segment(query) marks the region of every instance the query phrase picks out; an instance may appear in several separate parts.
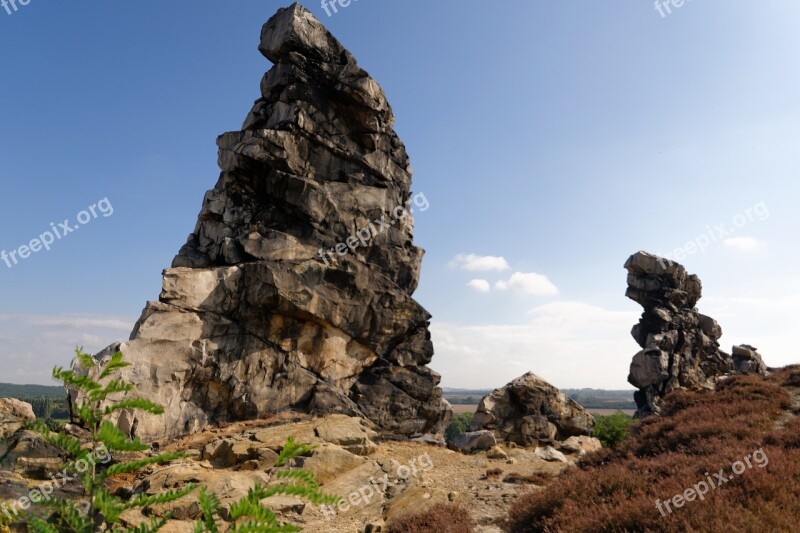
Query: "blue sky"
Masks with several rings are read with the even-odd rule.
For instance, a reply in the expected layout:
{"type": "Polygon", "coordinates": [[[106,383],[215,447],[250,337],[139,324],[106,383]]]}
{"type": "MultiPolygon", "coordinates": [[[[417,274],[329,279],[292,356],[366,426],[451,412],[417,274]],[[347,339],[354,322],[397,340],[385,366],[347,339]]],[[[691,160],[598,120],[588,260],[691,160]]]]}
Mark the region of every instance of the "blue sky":
{"type": "MultiPolygon", "coordinates": [[[[415,168],[414,191],[425,193],[431,208],[417,216],[416,242],[427,250],[417,299],[434,315],[435,368],[449,387],[496,387],[531,369],[561,387],[626,388],[627,367],[638,348],[628,333],[642,309],[625,298],[625,259],[640,248],[665,255],[705,246],[680,260],[705,283],[700,309],[721,321],[724,347],[745,342],[756,345],[771,366],[799,362],[790,334],[797,328],[800,282],[796,273],[800,155],[800,4],[786,0],[752,2],[690,1],[663,18],[650,2],[591,2],[358,0],[329,18],[317,2],[306,3],[385,89],[415,168]]],[[[260,26],[284,3],[264,0],[111,3],[31,1],[9,16],[0,8],[0,125],[0,250],[12,250],[106,198],[114,214],[89,218],[85,226],[10,268],[0,261],[0,381],[48,384],[51,366],[68,363],[74,344],[94,351],[127,336],[146,301],[158,298],[161,274],[193,228],[204,192],[217,182],[215,136],[239,128],[259,92],[259,80],[270,65],[257,51],[260,26]]]]}

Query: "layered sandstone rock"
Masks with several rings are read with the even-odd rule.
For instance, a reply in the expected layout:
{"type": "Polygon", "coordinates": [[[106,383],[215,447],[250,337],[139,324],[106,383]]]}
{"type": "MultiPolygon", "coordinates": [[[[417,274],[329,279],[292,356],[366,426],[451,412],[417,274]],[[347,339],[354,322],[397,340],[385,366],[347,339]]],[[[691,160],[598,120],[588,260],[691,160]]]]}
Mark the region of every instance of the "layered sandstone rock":
{"type": "Polygon", "coordinates": [[[483,398],[479,405],[470,425],[470,431],[491,430],[500,442],[512,442],[524,446],[528,446],[566,439],[573,436],[591,435],[595,422],[593,417],[581,406],[546,381],[532,373],[527,373],[483,398]]]}
{"type": "Polygon", "coordinates": [[[240,130],[218,137],[220,176],[217,186],[206,194],[195,230],[165,273],[160,301],[148,303],[128,343],[110,347],[100,358],[119,348],[133,365],[122,376],[135,384],[136,392],[166,407],[165,416],[121,415],[119,426],[146,440],[168,439],[197,431],[214,422],[256,418],[290,408],[317,413],[340,413],[366,417],[384,432],[409,436],[440,432],[448,420],[449,405],[442,400],[438,374],[426,367],[433,355],[428,313],[411,297],[417,286],[423,251],[413,245],[411,167],[403,144],[393,130],[394,117],[382,89],[310,12],[297,4],[281,10],[264,25],[259,51],[274,64],[261,82],[261,93],[240,130]]]}
{"type": "Polygon", "coordinates": [[[663,396],[679,388],[694,390],[713,388],[719,376],[736,372],[762,374],[766,372],[766,366],[756,352],[748,346],[734,349],[738,353],[736,365],[730,355],[721,350],[718,340],[722,335],[722,329],[714,319],[699,313],[695,306],[702,294],[702,286],[698,276],[688,274],[683,266],[672,261],[644,252],[638,252],[629,258],[625,265],[628,275],[626,296],[643,306],[644,311],[640,320],[630,333],[643,349],[635,355],[631,364],[628,381],[639,389],[635,394],[638,409],[637,416],[642,417],[659,413],[663,396]]]}

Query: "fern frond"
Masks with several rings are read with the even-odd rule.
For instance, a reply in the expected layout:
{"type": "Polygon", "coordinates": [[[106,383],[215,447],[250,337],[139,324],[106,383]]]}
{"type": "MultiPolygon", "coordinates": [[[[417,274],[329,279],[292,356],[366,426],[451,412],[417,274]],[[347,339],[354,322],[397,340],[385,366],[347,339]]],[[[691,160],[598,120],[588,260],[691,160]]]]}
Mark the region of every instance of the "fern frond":
{"type": "Polygon", "coordinates": [[[155,533],[163,528],[168,522],[170,516],[165,516],[160,518],[152,518],[149,523],[143,523],[136,527],[124,530],[125,533],[155,533]]]}
{"type": "Polygon", "coordinates": [[[205,532],[212,533],[219,533],[214,517],[219,513],[220,507],[220,503],[218,497],[212,494],[208,494],[207,490],[204,487],[199,494],[198,501],[202,514],[202,520],[196,524],[195,533],[201,533],[205,532]]]}
{"type": "Polygon", "coordinates": [[[305,456],[311,453],[318,446],[314,445],[298,444],[293,437],[289,437],[274,465],[277,467],[285,466],[288,461],[296,457],[305,456]]]}
{"type": "Polygon", "coordinates": [[[152,495],[140,494],[125,504],[125,509],[140,508],[144,508],[174,502],[186,496],[196,490],[197,484],[190,484],[181,489],[175,489],[152,495]]]}
{"type": "Polygon", "coordinates": [[[124,362],[122,353],[118,351],[112,355],[111,359],[106,363],[105,367],[97,380],[101,380],[114,374],[119,370],[125,367],[130,366],[130,363],[124,362]]]}
{"type": "Polygon", "coordinates": [[[121,432],[117,427],[107,420],[103,420],[96,436],[96,440],[104,443],[109,451],[147,451],[151,446],[142,443],[138,438],[131,439],[121,432]]]}
{"type": "Polygon", "coordinates": [[[146,399],[138,397],[132,398],[125,398],[111,405],[105,407],[103,411],[103,415],[106,416],[116,411],[127,409],[137,410],[158,415],[163,414],[164,409],[146,399]]]}

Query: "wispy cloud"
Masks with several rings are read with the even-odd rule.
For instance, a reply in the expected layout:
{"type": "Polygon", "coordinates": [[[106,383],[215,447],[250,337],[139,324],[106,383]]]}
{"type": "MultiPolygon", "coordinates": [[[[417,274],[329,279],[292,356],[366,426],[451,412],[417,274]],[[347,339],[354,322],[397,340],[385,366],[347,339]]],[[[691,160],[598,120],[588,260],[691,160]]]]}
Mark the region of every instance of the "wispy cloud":
{"type": "Polygon", "coordinates": [[[114,342],[127,339],[135,321],[136,317],[76,314],[50,315],[22,315],[2,314],[0,320],[0,381],[20,383],[53,384],[50,375],[53,366],[67,366],[74,355],[73,351],[75,347],[81,347],[89,353],[94,353],[114,342]]]}
{"type": "Polygon", "coordinates": [[[559,293],[558,289],[544,274],[516,272],[506,281],[498,281],[495,285],[498,290],[509,290],[516,293],[524,295],[547,296],[557,295],[559,293]]]}
{"type": "Polygon", "coordinates": [[[500,271],[509,270],[510,266],[505,258],[501,256],[481,256],[474,254],[457,254],[449,263],[450,268],[459,268],[468,271],[500,271]]]}
{"type": "Polygon", "coordinates": [[[751,237],[735,237],[724,240],[723,242],[725,246],[738,252],[749,253],[753,253],[765,248],[766,244],[758,239],[751,237]]]}
{"type": "Polygon", "coordinates": [[[633,388],[625,382],[631,359],[639,348],[629,334],[631,326],[638,321],[639,312],[609,310],[582,302],[558,301],[534,308],[528,314],[528,323],[506,325],[496,324],[473,326],[434,322],[431,327],[436,353],[431,366],[443,375],[444,386],[485,388],[501,386],[528,371],[533,371],[560,387],[584,387],[633,388]]]}
{"type": "Polygon", "coordinates": [[[467,286],[476,292],[483,293],[489,293],[491,289],[491,286],[488,280],[482,279],[473,279],[467,283],[467,286]]]}

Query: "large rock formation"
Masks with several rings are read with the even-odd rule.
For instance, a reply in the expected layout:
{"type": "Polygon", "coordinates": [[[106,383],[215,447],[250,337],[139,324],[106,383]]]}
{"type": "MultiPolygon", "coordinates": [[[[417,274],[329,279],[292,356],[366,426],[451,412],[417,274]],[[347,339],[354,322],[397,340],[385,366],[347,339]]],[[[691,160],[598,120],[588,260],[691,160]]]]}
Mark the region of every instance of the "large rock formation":
{"type": "MultiPolygon", "coordinates": [[[[133,365],[122,374],[136,385],[136,392],[166,407],[163,417],[121,415],[119,426],[146,440],[166,439],[197,431],[214,422],[256,418],[290,408],[319,413],[339,412],[368,418],[383,432],[413,436],[442,430],[450,412],[438,386],[440,376],[425,366],[433,356],[428,313],[411,297],[417,286],[423,251],[413,245],[411,167],[403,144],[393,130],[394,116],[381,88],[309,11],[296,4],[281,10],[263,27],[259,51],[275,65],[263,77],[260,94],[240,131],[222,134],[218,140],[221,175],[215,188],[206,194],[195,230],[165,273],[160,301],[148,303],[128,343],[108,348],[100,357],[119,349],[133,365]]],[[[423,208],[424,195],[416,195],[412,203],[423,208]]]]}
{"type": "Polygon", "coordinates": [[[644,252],[637,252],[624,263],[628,273],[626,296],[643,306],[644,311],[638,324],[632,328],[632,336],[643,349],[633,357],[628,381],[639,389],[635,394],[639,418],[659,413],[663,395],[680,388],[695,390],[713,388],[719,376],[735,372],[764,374],[766,367],[755,350],[736,349],[742,362],[736,364],[730,355],[720,350],[719,340],[723,331],[714,319],[699,313],[695,306],[702,294],[702,285],[697,275],[689,275],[683,266],[667,259],[644,252]]]}
{"type": "Polygon", "coordinates": [[[591,435],[595,424],[594,418],[581,406],[543,379],[532,373],[527,373],[483,398],[470,424],[470,431],[490,430],[497,436],[497,440],[511,442],[524,446],[529,446],[561,440],[574,436],[591,435]]]}

